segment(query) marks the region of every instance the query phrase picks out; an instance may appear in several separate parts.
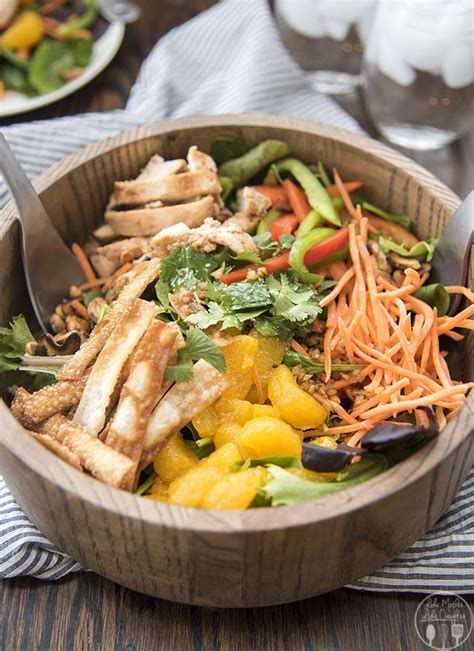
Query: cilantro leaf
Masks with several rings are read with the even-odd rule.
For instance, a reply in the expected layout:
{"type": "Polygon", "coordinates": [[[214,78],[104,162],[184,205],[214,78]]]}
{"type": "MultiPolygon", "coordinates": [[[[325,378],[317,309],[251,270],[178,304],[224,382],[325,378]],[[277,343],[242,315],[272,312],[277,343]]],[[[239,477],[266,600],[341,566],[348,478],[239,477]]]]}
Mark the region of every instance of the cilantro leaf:
{"type": "Polygon", "coordinates": [[[165,376],[167,380],[178,383],[187,382],[191,381],[193,377],[193,365],[191,361],[183,361],[173,365],[169,366],[166,370],[165,376]]]}
{"type": "Polygon", "coordinates": [[[233,257],[232,258],[233,261],[244,261],[258,264],[263,262],[262,261],[261,259],[256,253],[248,251],[245,251],[233,257]]]}
{"type": "Polygon", "coordinates": [[[186,346],[184,350],[187,357],[192,360],[196,361],[202,358],[223,374],[225,371],[225,359],[223,354],[213,341],[203,332],[197,328],[190,328],[186,336],[186,346]]]}
{"type": "MultiPolygon", "coordinates": [[[[210,254],[199,251],[192,247],[186,247],[177,250],[161,262],[160,276],[161,288],[166,284],[168,286],[171,293],[176,292],[182,285],[191,291],[195,290],[199,281],[208,281],[212,279],[211,274],[219,268],[223,263],[225,259],[225,254],[210,254]]],[[[162,290],[159,295],[163,295],[162,290]]]]}
{"type": "Polygon", "coordinates": [[[31,332],[25,319],[23,316],[18,316],[13,318],[10,328],[0,327],[1,346],[6,351],[2,354],[9,358],[15,358],[20,357],[24,354],[26,345],[28,343],[36,340],[31,332]]]}
{"type": "Polygon", "coordinates": [[[169,366],[166,371],[166,379],[179,383],[182,382],[189,382],[193,376],[193,366],[192,362],[203,359],[223,374],[225,371],[225,359],[223,354],[210,338],[198,328],[190,328],[186,334],[186,346],[178,351],[178,362],[174,365],[169,366]]]}
{"type": "Polygon", "coordinates": [[[242,281],[228,285],[220,284],[215,294],[219,301],[225,308],[234,312],[244,311],[248,309],[252,309],[271,306],[272,300],[270,293],[264,281],[258,281],[252,282],[242,281]]]}
{"type": "Polygon", "coordinates": [[[211,301],[208,306],[208,311],[200,311],[192,314],[186,318],[186,322],[190,323],[203,330],[224,320],[225,315],[224,311],[217,302],[211,301]]]}

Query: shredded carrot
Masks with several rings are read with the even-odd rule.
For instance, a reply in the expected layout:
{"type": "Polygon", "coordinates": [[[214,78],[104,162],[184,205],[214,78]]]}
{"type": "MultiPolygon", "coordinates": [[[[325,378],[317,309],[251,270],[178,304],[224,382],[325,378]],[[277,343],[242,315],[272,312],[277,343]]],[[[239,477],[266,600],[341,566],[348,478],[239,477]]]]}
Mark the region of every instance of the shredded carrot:
{"type": "Polygon", "coordinates": [[[474,292],[467,288],[468,287],[456,286],[446,286],[445,288],[448,294],[463,294],[469,301],[474,302],[474,292]]]}
{"type": "Polygon", "coordinates": [[[79,301],[79,300],[75,299],[70,302],[71,306],[77,314],[83,318],[88,321],[90,320],[90,317],[86,307],[79,301]]]}
{"type": "Polygon", "coordinates": [[[356,212],[356,210],[348,192],[347,191],[341,178],[338,173],[336,168],[333,168],[333,175],[335,183],[340,195],[343,199],[344,205],[349,214],[353,219],[357,220],[359,216],[356,212]]]}
{"type": "Polygon", "coordinates": [[[71,249],[77,260],[88,282],[92,282],[97,280],[96,274],[93,270],[91,265],[84,251],[80,245],[76,243],[72,243],[71,249]]]}
{"type": "MultiPolygon", "coordinates": [[[[334,280],[339,281],[344,275],[347,271],[347,266],[344,261],[340,260],[332,263],[327,267],[328,273],[334,280]]],[[[321,269],[317,272],[321,274],[321,269]]]]}
{"type": "MultiPolygon", "coordinates": [[[[351,182],[347,182],[343,184],[346,191],[350,193],[354,192],[364,186],[364,181],[353,181],[351,182]]],[[[332,198],[340,196],[340,191],[338,186],[334,184],[327,187],[326,186],[326,190],[330,197],[332,198]]]]}
{"type": "Polygon", "coordinates": [[[438,329],[438,335],[443,334],[456,327],[466,319],[474,315],[474,305],[471,305],[460,312],[456,315],[447,319],[438,329]]]}
{"type": "Polygon", "coordinates": [[[396,415],[398,412],[412,410],[422,406],[429,406],[437,404],[439,400],[454,395],[459,392],[466,392],[474,386],[474,382],[467,382],[469,383],[460,384],[453,387],[446,388],[426,396],[421,397],[415,400],[411,400],[401,401],[395,404],[384,405],[371,409],[360,415],[365,419],[381,415],[390,414],[396,415]]]}
{"type": "Polygon", "coordinates": [[[369,408],[378,404],[395,392],[408,385],[410,380],[407,378],[402,378],[397,382],[390,386],[389,386],[382,391],[365,402],[364,404],[360,405],[355,409],[351,411],[351,415],[354,417],[358,416],[369,408]]]}
{"type": "Polygon", "coordinates": [[[106,281],[103,288],[105,294],[111,287],[117,278],[132,269],[132,264],[128,262],[123,265],[112,274],[106,281]]]}
{"type": "Polygon", "coordinates": [[[350,267],[344,274],[340,279],[337,284],[327,296],[320,302],[320,306],[324,307],[333,301],[337,297],[348,282],[354,275],[355,273],[354,267],[350,267]]]}
{"type": "Polygon", "coordinates": [[[306,349],[293,338],[289,341],[289,343],[290,347],[296,352],[309,358],[310,358],[310,356],[306,349]]]}
{"type": "Polygon", "coordinates": [[[81,291],[88,290],[99,287],[105,283],[107,279],[105,278],[98,278],[92,281],[88,281],[81,283],[78,287],[81,291]]]}

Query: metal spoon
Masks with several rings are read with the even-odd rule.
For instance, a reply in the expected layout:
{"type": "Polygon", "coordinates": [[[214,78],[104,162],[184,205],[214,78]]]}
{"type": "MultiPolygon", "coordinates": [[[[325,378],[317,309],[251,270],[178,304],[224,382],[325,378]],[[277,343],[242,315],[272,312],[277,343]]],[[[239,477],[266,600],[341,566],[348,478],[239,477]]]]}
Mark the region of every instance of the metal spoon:
{"type": "Polygon", "coordinates": [[[110,22],[120,22],[128,24],[137,20],[141,14],[140,8],[132,2],[120,0],[99,0],[98,4],[99,4],[100,11],[106,20],[110,22]]]}
{"type": "MultiPolygon", "coordinates": [[[[464,285],[466,281],[471,247],[474,239],[474,190],[470,193],[449,220],[440,237],[431,263],[432,267],[429,282],[445,285],[464,285]]],[[[462,298],[462,295],[451,295],[449,314],[455,313],[462,298]]]]}
{"type": "Polygon", "coordinates": [[[70,286],[78,284],[84,280],[84,276],[76,259],[57,232],[36,192],[9,146],[4,136],[0,132],[0,170],[13,197],[17,208],[17,217],[20,223],[21,233],[21,250],[27,286],[35,314],[43,331],[48,332],[49,320],[55,308],[69,293],[70,286]]]}

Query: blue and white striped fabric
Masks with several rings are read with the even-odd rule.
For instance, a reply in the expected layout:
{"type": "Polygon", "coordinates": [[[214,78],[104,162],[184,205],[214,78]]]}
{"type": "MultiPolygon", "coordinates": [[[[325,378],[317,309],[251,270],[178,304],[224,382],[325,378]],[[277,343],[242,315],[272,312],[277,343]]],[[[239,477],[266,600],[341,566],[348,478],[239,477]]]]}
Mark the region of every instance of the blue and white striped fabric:
{"type": "MultiPolygon", "coordinates": [[[[29,175],[33,177],[78,148],[124,129],[159,120],[193,115],[241,112],[261,112],[285,114],[313,119],[361,132],[360,127],[330,99],[314,92],[304,74],[288,55],[278,37],[266,0],[227,0],[166,35],[156,46],[144,64],[125,110],[102,114],[90,114],[10,127],[3,130],[29,175]]],[[[441,589],[461,593],[474,592],[474,516],[472,512],[474,501],[474,472],[468,479],[447,513],[425,537],[400,557],[372,575],[360,580],[350,587],[375,591],[393,591],[434,592],[441,589]]],[[[0,478],[0,578],[28,575],[53,580],[83,568],[60,552],[32,525],[16,504],[0,478]]],[[[0,181],[0,209],[7,200],[6,189],[0,181]]]]}

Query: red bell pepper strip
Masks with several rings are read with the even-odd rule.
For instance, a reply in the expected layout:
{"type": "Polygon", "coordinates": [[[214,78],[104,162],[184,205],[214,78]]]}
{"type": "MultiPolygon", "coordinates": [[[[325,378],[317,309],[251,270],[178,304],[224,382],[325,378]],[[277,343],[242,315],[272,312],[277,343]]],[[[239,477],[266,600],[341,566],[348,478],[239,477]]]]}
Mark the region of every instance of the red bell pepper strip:
{"type": "Polygon", "coordinates": [[[260,185],[256,186],[253,186],[253,189],[268,198],[271,202],[273,207],[281,210],[285,210],[289,211],[291,208],[285,188],[281,186],[260,185]]]}
{"type": "Polygon", "coordinates": [[[293,212],[298,218],[300,223],[312,209],[310,205],[303,189],[299,187],[289,179],[284,179],[282,183],[287,195],[293,212]]]}
{"type": "MultiPolygon", "coordinates": [[[[307,252],[304,257],[304,263],[309,267],[320,262],[329,256],[333,255],[344,248],[348,240],[348,229],[344,228],[337,231],[335,235],[316,245],[307,252]]],[[[249,271],[255,269],[259,266],[265,267],[267,273],[273,273],[285,270],[289,268],[289,259],[290,251],[287,250],[277,256],[264,261],[262,265],[254,265],[235,270],[221,277],[221,282],[228,284],[245,280],[249,271]]]]}
{"type": "Polygon", "coordinates": [[[278,218],[272,223],[270,228],[272,241],[279,242],[281,235],[286,234],[292,234],[296,229],[299,223],[298,218],[294,215],[290,214],[278,218]]]}

